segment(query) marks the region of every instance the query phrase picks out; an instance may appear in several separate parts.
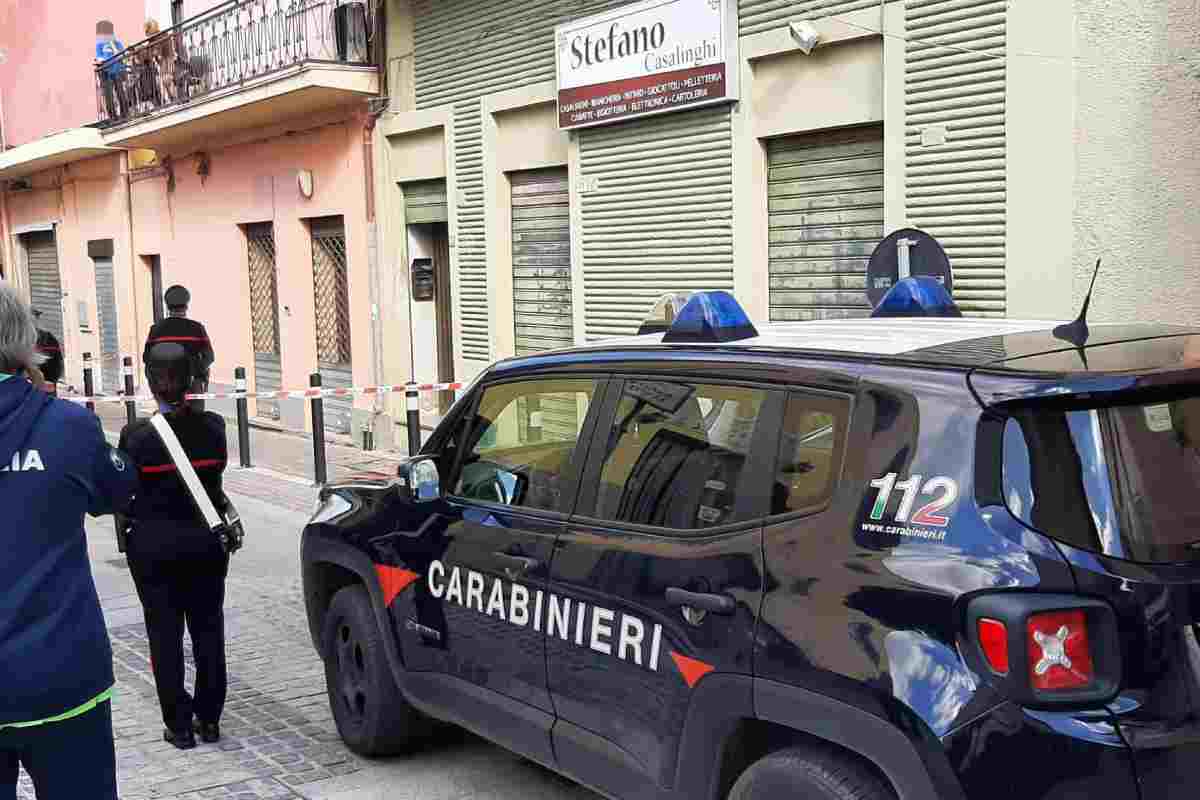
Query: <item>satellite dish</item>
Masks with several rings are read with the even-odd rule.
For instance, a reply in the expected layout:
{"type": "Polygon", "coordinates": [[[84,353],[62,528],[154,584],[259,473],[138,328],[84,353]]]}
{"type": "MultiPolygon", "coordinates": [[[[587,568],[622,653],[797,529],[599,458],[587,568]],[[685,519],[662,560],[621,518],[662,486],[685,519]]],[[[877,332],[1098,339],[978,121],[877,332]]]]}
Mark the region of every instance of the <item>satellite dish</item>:
{"type": "Polygon", "coordinates": [[[903,277],[930,277],[942,284],[948,294],[953,295],[952,272],[949,260],[943,248],[937,240],[926,232],[917,229],[905,228],[894,232],[885,238],[877,247],[869,260],[867,272],[867,295],[872,307],[877,306],[890,289],[903,277]],[[901,275],[903,253],[907,254],[907,275],[901,275]]]}

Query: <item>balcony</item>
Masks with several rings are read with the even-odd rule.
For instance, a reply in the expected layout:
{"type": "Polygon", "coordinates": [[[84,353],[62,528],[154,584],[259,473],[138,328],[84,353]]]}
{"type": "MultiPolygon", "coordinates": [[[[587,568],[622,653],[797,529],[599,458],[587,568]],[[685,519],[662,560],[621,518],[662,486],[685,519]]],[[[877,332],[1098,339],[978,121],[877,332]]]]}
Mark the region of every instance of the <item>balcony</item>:
{"type": "Polygon", "coordinates": [[[160,149],[233,130],[263,126],[286,119],[351,105],[377,93],[379,84],[371,53],[373,26],[367,2],[348,0],[233,0],[128,48],[95,68],[99,123],[106,145],[160,149]]]}

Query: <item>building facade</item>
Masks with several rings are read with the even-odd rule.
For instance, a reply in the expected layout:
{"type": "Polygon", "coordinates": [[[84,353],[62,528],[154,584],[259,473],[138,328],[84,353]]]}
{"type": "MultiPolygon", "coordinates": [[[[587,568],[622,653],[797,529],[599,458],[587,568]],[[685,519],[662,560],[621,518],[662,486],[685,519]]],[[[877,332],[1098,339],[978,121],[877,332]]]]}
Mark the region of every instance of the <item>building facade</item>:
{"type": "MultiPolygon", "coordinates": [[[[1188,289],[1199,279],[1200,26],[1193,1],[1013,0],[372,0],[113,0],[104,11],[128,47],[117,72],[92,66],[94,20],[76,23],[73,2],[51,2],[36,13],[0,0],[0,119],[9,148],[0,153],[0,272],[28,289],[46,324],[62,332],[76,385],[85,352],[92,354],[102,392],[114,389],[120,356],[138,357],[164,286],[184,282],[217,347],[216,384],[232,385],[235,366],[246,367],[251,389],[303,388],[314,371],[332,385],[468,380],[493,360],[633,332],[655,299],[669,290],[731,289],[756,320],[785,321],[867,314],[865,263],[884,235],[913,226],[941,240],[952,263],[955,298],[967,314],[1058,319],[1076,314],[1097,258],[1106,259],[1092,308],[1093,319],[1195,323],[1200,303],[1188,289]],[[164,33],[142,41],[137,31],[150,17],[164,33]]],[[[354,435],[370,429],[379,445],[404,440],[402,396],[331,404],[329,428],[354,435]]],[[[264,424],[306,425],[300,400],[254,406],[264,424]]],[[[435,420],[450,398],[422,397],[425,421],[435,420]]]]}
{"type": "Polygon", "coordinates": [[[390,106],[377,125],[376,154],[389,341],[412,327],[413,359],[389,358],[389,376],[470,378],[492,359],[632,332],[655,298],[668,291],[705,288],[731,289],[755,319],[779,321],[866,314],[865,262],[885,234],[907,226],[927,230],[943,243],[952,263],[955,298],[967,314],[1055,319],[1074,317],[1098,256],[1109,260],[1092,307],[1095,319],[1197,322],[1200,301],[1183,289],[1200,278],[1200,229],[1196,200],[1200,23],[1186,0],[1121,5],[1085,0],[1047,4],[1033,0],[675,0],[671,4],[586,0],[565,4],[514,0],[392,0],[387,4],[390,106]],[[631,119],[619,112],[572,129],[558,54],[632,63],[629,74],[657,75],[705,17],[721,16],[733,42],[724,78],[729,100],[631,119]],[[430,269],[440,290],[414,299],[420,269],[430,269]],[[802,22],[820,34],[816,48],[805,54],[802,22]]]}
{"type": "MultiPolygon", "coordinates": [[[[139,2],[116,31],[127,49],[97,69],[90,58],[95,23],[51,32],[82,54],[75,63],[49,65],[86,81],[70,95],[91,113],[68,116],[74,126],[60,131],[50,127],[68,117],[46,119],[35,137],[0,154],[0,179],[4,179],[3,238],[10,273],[66,344],[68,380],[79,387],[85,352],[93,357],[98,391],[109,394],[121,391],[121,358],[132,356],[138,368],[147,329],[163,315],[162,292],[174,282],[187,286],[192,296],[190,315],[206,323],[218,357],[211,376],[216,387],[233,387],[235,366],[246,367],[250,388],[269,390],[307,386],[314,372],[329,387],[373,382],[377,355],[370,314],[350,312],[370,308],[373,248],[368,101],[380,92],[379,72],[373,59],[374,21],[365,3],[339,0],[239,0],[235,2],[139,2]],[[163,33],[143,40],[139,34],[146,19],[162,20],[163,33]]],[[[302,400],[253,403],[252,412],[263,424],[303,429],[307,423],[302,400]]],[[[331,400],[326,411],[326,429],[349,436],[371,424],[371,406],[355,411],[352,401],[331,400]]],[[[29,82],[47,43],[20,59],[12,80],[29,82]]]]}

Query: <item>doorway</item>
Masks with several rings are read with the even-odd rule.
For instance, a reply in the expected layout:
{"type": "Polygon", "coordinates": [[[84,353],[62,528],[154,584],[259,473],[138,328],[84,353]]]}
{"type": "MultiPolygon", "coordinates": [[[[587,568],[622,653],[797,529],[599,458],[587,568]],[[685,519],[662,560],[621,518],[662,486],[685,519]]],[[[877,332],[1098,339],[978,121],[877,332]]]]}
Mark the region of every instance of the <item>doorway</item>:
{"type": "MultiPolygon", "coordinates": [[[[254,353],[254,390],[259,393],[280,391],[282,382],[280,328],[279,324],[276,252],[272,222],[245,225],[248,249],[251,336],[254,353]]],[[[257,416],[276,421],[280,420],[280,407],[277,399],[258,398],[256,404],[257,416]]]]}
{"type": "MultiPolygon", "coordinates": [[[[414,344],[432,342],[436,346],[414,348],[414,377],[419,383],[431,379],[441,382],[455,381],[448,224],[442,221],[408,225],[408,234],[410,277],[410,298],[412,302],[412,334],[414,344]],[[423,290],[432,278],[432,291],[423,290]]],[[[437,401],[438,415],[446,413],[454,401],[454,392],[438,392],[437,401]]]]}
{"type": "Polygon", "coordinates": [[[165,317],[163,292],[164,292],[162,275],[161,258],[159,254],[141,256],[150,272],[152,296],[151,301],[152,319],[154,324],[161,322],[165,317]]]}

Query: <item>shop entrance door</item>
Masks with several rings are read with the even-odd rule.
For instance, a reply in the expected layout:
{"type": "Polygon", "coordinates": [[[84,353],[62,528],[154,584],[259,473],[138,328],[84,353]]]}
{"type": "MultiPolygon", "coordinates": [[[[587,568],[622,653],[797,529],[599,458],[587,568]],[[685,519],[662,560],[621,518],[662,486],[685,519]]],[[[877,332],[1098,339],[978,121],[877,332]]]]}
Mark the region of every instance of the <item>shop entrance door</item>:
{"type": "Polygon", "coordinates": [[[884,178],[882,125],[786,137],[768,142],[769,276],[770,320],[775,321],[803,320],[865,316],[871,311],[865,295],[866,264],[872,252],[884,235],[883,198],[884,178]]]}

